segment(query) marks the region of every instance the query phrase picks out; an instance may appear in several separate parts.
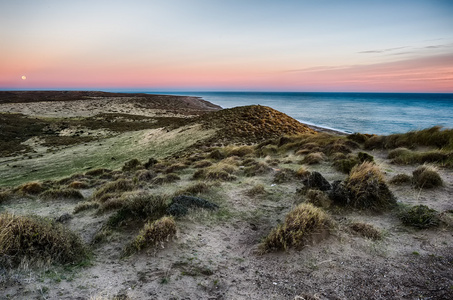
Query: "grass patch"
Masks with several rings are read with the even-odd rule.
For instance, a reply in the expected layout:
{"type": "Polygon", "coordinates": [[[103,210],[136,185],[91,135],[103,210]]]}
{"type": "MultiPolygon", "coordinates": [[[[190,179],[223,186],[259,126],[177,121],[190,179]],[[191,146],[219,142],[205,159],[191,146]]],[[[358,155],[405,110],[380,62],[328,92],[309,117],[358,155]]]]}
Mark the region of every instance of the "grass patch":
{"type": "Polygon", "coordinates": [[[325,160],[325,155],[321,152],[317,152],[313,153],[310,153],[306,155],[302,161],[302,163],[309,164],[317,164],[325,160]]]}
{"type": "Polygon", "coordinates": [[[80,212],[83,211],[91,209],[96,209],[101,205],[97,202],[91,201],[84,201],[86,202],[81,202],[77,204],[74,208],[73,213],[75,214],[80,212]]]}
{"type": "Polygon", "coordinates": [[[177,196],[185,194],[188,195],[192,195],[197,196],[210,190],[211,186],[203,182],[200,182],[193,184],[181,189],[174,193],[177,196]]]}
{"type": "Polygon", "coordinates": [[[291,211],[286,217],[284,223],[278,226],[270,232],[270,233],[264,240],[261,245],[262,250],[266,252],[278,250],[286,250],[291,247],[298,248],[302,247],[312,240],[313,235],[320,235],[328,232],[332,222],[329,216],[321,209],[307,203],[302,203],[291,211]]]}
{"type": "Polygon", "coordinates": [[[260,184],[256,184],[258,185],[255,185],[249,189],[245,191],[245,194],[250,197],[254,197],[256,196],[263,195],[267,194],[267,190],[266,192],[264,185],[260,184]]]}
{"type": "Polygon", "coordinates": [[[87,250],[79,236],[67,229],[62,225],[53,221],[37,216],[16,216],[8,213],[0,214],[0,255],[3,265],[17,266],[24,260],[35,262],[55,263],[54,262],[65,264],[79,262],[87,257],[87,250]]]}
{"type": "Polygon", "coordinates": [[[107,224],[111,227],[116,227],[120,226],[125,225],[130,221],[135,222],[140,222],[147,219],[151,220],[155,220],[165,215],[168,205],[169,201],[169,197],[165,195],[157,195],[139,194],[135,195],[124,200],[122,207],[114,214],[109,218],[107,224]]]}
{"type": "Polygon", "coordinates": [[[238,169],[236,165],[228,163],[222,161],[209,167],[201,169],[195,172],[192,179],[200,180],[201,179],[207,180],[211,180],[231,181],[237,178],[232,174],[238,169]]]}
{"type": "Polygon", "coordinates": [[[349,201],[348,205],[355,208],[364,209],[380,210],[392,207],[396,204],[396,200],[391,191],[390,191],[378,166],[373,163],[365,162],[354,167],[346,181],[346,187],[349,193],[349,201]]]}
{"type": "Polygon", "coordinates": [[[309,189],[305,194],[307,203],[310,203],[317,207],[325,208],[329,208],[332,202],[326,193],[320,190],[313,189],[309,189]]]}
{"type": "Polygon", "coordinates": [[[276,172],[273,178],[273,183],[281,184],[282,183],[290,182],[295,180],[297,176],[297,172],[291,169],[287,168],[284,168],[276,172]]]}
{"type": "Polygon", "coordinates": [[[398,174],[394,176],[389,180],[389,183],[396,185],[410,184],[413,181],[412,176],[405,174],[398,174]]]}
{"type": "Polygon", "coordinates": [[[401,212],[399,216],[401,220],[404,225],[414,227],[420,229],[424,229],[432,227],[438,227],[441,221],[439,215],[437,211],[428,207],[424,205],[418,205],[409,209],[405,209],[401,212]]]}
{"type": "Polygon", "coordinates": [[[151,182],[152,184],[159,185],[171,183],[175,182],[181,179],[177,174],[173,173],[168,173],[170,174],[166,174],[160,175],[152,179],[151,182]]]}
{"type": "Polygon", "coordinates": [[[35,195],[39,194],[44,191],[44,187],[43,187],[42,183],[36,181],[34,182],[29,182],[22,185],[18,187],[18,191],[23,194],[26,195],[35,195]]]}
{"type": "Polygon", "coordinates": [[[56,189],[51,189],[47,190],[40,195],[44,199],[52,199],[52,200],[64,198],[62,199],[82,199],[84,198],[82,194],[77,190],[72,188],[60,188],[56,189]]]}
{"type": "Polygon", "coordinates": [[[432,166],[426,165],[422,165],[413,171],[413,181],[416,187],[421,188],[433,188],[438,187],[443,185],[443,182],[436,168],[432,166]]]}
{"type": "Polygon", "coordinates": [[[374,227],[373,225],[365,223],[360,222],[356,222],[351,224],[350,223],[349,228],[354,232],[359,235],[373,240],[380,240],[384,237],[383,236],[382,232],[374,227]]]}
{"type": "Polygon", "coordinates": [[[134,239],[131,243],[125,250],[125,254],[128,255],[142,250],[148,247],[154,247],[159,245],[163,246],[164,242],[169,240],[169,238],[175,235],[177,231],[176,223],[172,217],[163,217],[159,219],[152,222],[147,222],[134,239]]]}
{"type": "Polygon", "coordinates": [[[112,182],[110,182],[102,186],[93,193],[92,198],[98,200],[105,199],[105,197],[103,196],[114,194],[118,194],[127,191],[131,191],[134,187],[134,186],[131,181],[124,179],[120,179],[112,182]]]}

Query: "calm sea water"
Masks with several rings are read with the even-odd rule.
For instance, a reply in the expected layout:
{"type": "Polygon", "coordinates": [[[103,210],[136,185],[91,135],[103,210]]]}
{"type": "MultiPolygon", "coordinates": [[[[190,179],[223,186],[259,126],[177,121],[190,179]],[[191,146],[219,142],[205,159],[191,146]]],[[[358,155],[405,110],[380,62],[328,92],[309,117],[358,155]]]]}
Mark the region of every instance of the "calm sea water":
{"type": "Polygon", "coordinates": [[[268,106],[285,113],[303,123],[349,132],[355,132],[383,134],[399,133],[431,127],[435,125],[439,125],[449,128],[453,128],[453,94],[424,94],[384,93],[297,93],[265,92],[153,92],[153,94],[166,94],[196,96],[226,108],[255,104],[268,106]]]}

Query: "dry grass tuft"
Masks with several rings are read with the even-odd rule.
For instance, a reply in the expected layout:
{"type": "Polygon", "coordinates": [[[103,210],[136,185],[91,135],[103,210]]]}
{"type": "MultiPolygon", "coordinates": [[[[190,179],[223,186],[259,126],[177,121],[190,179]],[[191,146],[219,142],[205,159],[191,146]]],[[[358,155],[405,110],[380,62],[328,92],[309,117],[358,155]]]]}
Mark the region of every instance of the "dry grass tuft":
{"type": "Polygon", "coordinates": [[[302,161],[303,163],[308,164],[317,164],[325,160],[325,155],[321,152],[316,152],[314,153],[310,153],[304,157],[304,158],[302,161]]]}
{"type": "Polygon", "coordinates": [[[68,184],[68,187],[74,189],[84,189],[89,188],[89,184],[83,181],[81,181],[75,180],[77,181],[73,181],[68,184]]]}
{"type": "Polygon", "coordinates": [[[329,208],[332,202],[326,193],[322,191],[314,189],[309,189],[306,193],[306,197],[307,201],[306,202],[310,203],[317,207],[325,208],[329,208]]]}
{"type": "Polygon", "coordinates": [[[413,180],[416,187],[421,188],[431,188],[438,187],[443,185],[443,182],[436,168],[432,166],[426,165],[422,165],[417,168],[417,169],[413,171],[413,180]]]}
{"type": "Polygon", "coordinates": [[[0,190],[0,205],[3,201],[4,202],[12,198],[13,194],[12,192],[8,190],[3,190],[5,191],[0,190]]]}
{"type": "Polygon", "coordinates": [[[373,225],[365,223],[360,222],[356,222],[349,225],[350,229],[351,229],[356,233],[364,237],[374,240],[380,240],[384,237],[383,236],[382,232],[374,227],[373,225]]]}
{"type": "Polygon", "coordinates": [[[36,195],[44,191],[44,189],[43,185],[39,182],[35,181],[36,182],[29,182],[19,186],[18,190],[23,194],[26,195],[36,195]]]}
{"type": "Polygon", "coordinates": [[[255,163],[245,168],[244,169],[244,174],[249,177],[267,174],[272,171],[272,168],[265,162],[255,162],[255,163]]]}
{"type": "Polygon", "coordinates": [[[193,164],[193,167],[196,168],[204,168],[208,167],[212,165],[212,162],[208,160],[200,160],[202,161],[198,161],[193,164]]]}
{"type": "Polygon", "coordinates": [[[72,188],[59,188],[57,189],[51,189],[47,190],[41,194],[41,197],[45,199],[54,199],[52,200],[64,198],[65,199],[82,199],[84,198],[82,194],[77,190],[72,188]]]}
{"type": "Polygon", "coordinates": [[[421,229],[424,229],[432,227],[436,227],[440,225],[440,220],[438,212],[424,205],[418,205],[406,210],[403,210],[400,214],[400,218],[404,225],[414,227],[421,229]]]}
{"type": "Polygon", "coordinates": [[[224,148],[224,150],[226,154],[226,156],[232,156],[243,157],[247,155],[252,154],[255,152],[255,148],[252,146],[248,146],[242,145],[244,146],[228,146],[224,148]]]}
{"type": "Polygon", "coordinates": [[[128,161],[123,165],[122,170],[123,172],[130,171],[134,171],[138,169],[143,168],[143,166],[139,160],[137,159],[132,159],[128,161]]]}
{"type": "Polygon", "coordinates": [[[168,240],[177,233],[177,228],[176,223],[172,217],[163,217],[155,221],[146,223],[139,233],[125,250],[125,254],[128,255],[142,250],[147,247],[154,247],[159,245],[163,246],[164,242],[168,240]]]}
{"type": "Polygon", "coordinates": [[[410,184],[412,181],[413,180],[411,176],[406,174],[397,174],[390,179],[389,183],[396,185],[410,184]]]}
{"type": "Polygon", "coordinates": [[[87,251],[80,237],[66,228],[62,225],[53,221],[37,216],[16,216],[8,213],[0,214],[0,260],[3,265],[18,266],[24,259],[35,262],[42,261],[40,262],[51,263],[56,262],[66,264],[80,261],[87,257],[87,251]]]}
{"type": "Polygon", "coordinates": [[[209,167],[201,169],[194,173],[193,178],[194,179],[214,180],[229,181],[235,180],[237,178],[232,174],[238,170],[236,165],[229,163],[225,163],[225,160],[215,164],[209,167]]]}
{"type": "Polygon", "coordinates": [[[273,229],[270,233],[264,240],[261,246],[264,252],[279,250],[286,250],[291,247],[300,248],[308,243],[314,235],[327,233],[332,223],[330,217],[321,209],[307,203],[302,203],[292,210],[286,217],[284,223],[273,229]]]}
{"type": "Polygon", "coordinates": [[[277,184],[283,183],[290,182],[296,179],[296,171],[293,170],[288,168],[284,168],[282,169],[277,171],[274,176],[273,181],[273,183],[279,183],[277,184]]]}
{"type": "Polygon", "coordinates": [[[378,166],[370,162],[365,162],[354,167],[346,181],[346,187],[349,193],[349,206],[361,209],[367,209],[380,210],[388,208],[396,204],[396,200],[391,191],[390,191],[378,166]]]}
{"type": "Polygon", "coordinates": [[[196,196],[202,193],[206,192],[211,188],[210,185],[207,184],[203,182],[200,182],[193,184],[177,191],[175,194],[176,195],[180,195],[185,194],[190,195],[194,195],[196,196]]]}
{"type": "Polygon", "coordinates": [[[84,201],[86,202],[81,202],[77,204],[74,208],[73,213],[75,214],[85,210],[93,209],[97,209],[100,205],[98,202],[92,201],[84,201]]]}
{"type": "Polygon", "coordinates": [[[305,167],[301,166],[296,172],[296,176],[303,179],[308,177],[309,175],[310,177],[311,172],[306,169],[305,167]]]}
{"type": "Polygon", "coordinates": [[[134,187],[134,186],[131,181],[124,179],[120,179],[115,181],[106,184],[102,186],[93,193],[92,198],[95,199],[100,199],[104,196],[108,194],[119,194],[126,191],[131,191],[134,187]]]}
{"type": "Polygon", "coordinates": [[[148,182],[152,180],[152,179],[156,177],[156,175],[153,171],[147,170],[138,170],[135,174],[135,178],[139,181],[148,182]]]}
{"type": "Polygon", "coordinates": [[[401,147],[394,149],[388,152],[388,154],[387,158],[390,159],[394,159],[398,157],[407,156],[412,154],[412,151],[404,147],[401,147]]]}
{"type": "Polygon", "coordinates": [[[245,191],[245,194],[250,197],[254,197],[260,195],[264,195],[267,193],[265,189],[264,185],[260,184],[258,184],[245,191]]]}
{"type": "Polygon", "coordinates": [[[163,195],[151,195],[143,193],[138,193],[132,194],[132,192],[129,196],[123,197],[122,206],[118,211],[109,218],[108,223],[109,227],[115,227],[125,225],[130,221],[133,222],[140,222],[146,219],[155,220],[165,215],[169,201],[169,196],[163,195]]]}
{"type": "Polygon", "coordinates": [[[92,176],[102,176],[100,175],[110,174],[112,171],[108,169],[103,168],[99,168],[97,169],[91,170],[86,172],[85,175],[92,176]]]}
{"type": "Polygon", "coordinates": [[[154,184],[159,185],[171,183],[175,182],[181,179],[177,174],[173,173],[168,173],[170,174],[160,175],[158,176],[153,179],[152,179],[151,183],[154,184]]]}

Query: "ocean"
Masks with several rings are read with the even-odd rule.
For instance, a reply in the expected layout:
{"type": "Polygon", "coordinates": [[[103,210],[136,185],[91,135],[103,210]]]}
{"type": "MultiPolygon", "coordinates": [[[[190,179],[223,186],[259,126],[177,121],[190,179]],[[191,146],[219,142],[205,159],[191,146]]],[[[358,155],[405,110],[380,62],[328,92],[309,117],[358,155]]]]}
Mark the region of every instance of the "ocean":
{"type": "Polygon", "coordinates": [[[248,105],[257,104],[271,107],[288,115],[303,123],[350,133],[356,132],[385,135],[395,133],[400,133],[427,128],[438,125],[448,128],[453,128],[453,94],[389,93],[310,93],[288,92],[148,92],[152,94],[163,94],[196,96],[225,108],[248,105]]]}

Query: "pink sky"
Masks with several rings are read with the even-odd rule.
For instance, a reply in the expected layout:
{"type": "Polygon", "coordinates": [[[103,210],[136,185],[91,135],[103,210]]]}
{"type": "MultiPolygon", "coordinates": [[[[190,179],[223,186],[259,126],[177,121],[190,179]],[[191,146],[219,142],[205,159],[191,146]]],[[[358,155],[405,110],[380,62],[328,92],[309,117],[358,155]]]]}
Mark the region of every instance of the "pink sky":
{"type": "Polygon", "coordinates": [[[453,92],[453,6],[446,1],[414,1],[409,8],[405,1],[380,1],[376,3],[364,3],[360,1],[346,1],[340,8],[333,0],[321,3],[310,1],[284,1],[277,3],[270,1],[231,1],[222,3],[204,0],[135,1],[124,4],[100,0],[67,2],[47,0],[37,2],[18,0],[0,4],[0,37],[2,41],[0,60],[0,89],[110,89],[129,88],[149,90],[226,90],[414,92],[453,92]]]}

